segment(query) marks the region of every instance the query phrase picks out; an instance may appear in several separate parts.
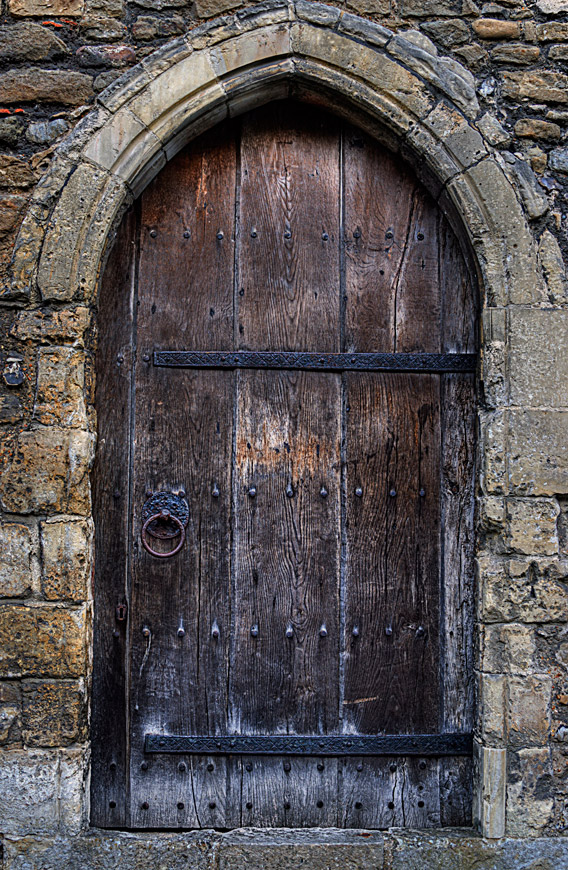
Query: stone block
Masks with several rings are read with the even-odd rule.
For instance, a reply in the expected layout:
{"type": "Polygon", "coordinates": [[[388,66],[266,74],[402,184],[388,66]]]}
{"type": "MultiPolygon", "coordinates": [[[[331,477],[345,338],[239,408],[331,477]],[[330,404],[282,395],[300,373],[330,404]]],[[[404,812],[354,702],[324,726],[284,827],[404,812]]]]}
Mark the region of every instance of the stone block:
{"type": "Polygon", "coordinates": [[[542,42],[548,42],[552,41],[557,42],[564,42],[568,41],[568,23],[549,21],[536,26],[537,39],[542,42]]]}
{"type": "Polygon", "coordinates": [[[455,161],[457,167],[462,169],[478,161],[487,154],[487,149],[479,132],[469,124],[464,116],[444,102],[440,102],[424,121],[424,125],[428,128],[450,153],[455,161]]]}
{"type": "Polygon", "coordinates": [[[74,678],[83,677],[85,669],[85,610],[66,610],[49,607],[36,607],[2,604],[0,608],[0,677],[15,678],[24,676],[35,677],[74,678]]]}
{"type": "Polygon", "coordinates": [[[419,118],[425,117],[431,109],[434,103],[433,97],[426,91],[422,81],[403,66],[383,54],[342,35],[325,29],[317,29],[300,22],[292,27],[292,49],[299,54],[322,62],[336,68],[350,70],[365,80],[368,84],[398,103],[405,111],[419,118]]]}
{"type": "Polygon", "coordinates": [[[260,32],[254,31],[226,41],[211,49],[211,59],[216,73],[220,77],[245,67],[257,64],[264,60],[287,56],[291,54],[289,25],[287,23],[268,28],[264,28],[260,32]]]}
{"type": "Polygon", "coordinates": [[[185,28],[185,21],[180,15],[169,15],[167,19],[154,16],[139,16],[132,26],[132,34],[135,40],[146,41],[150,41],[159,38],[166,38],[178,35],[184,32],[185,28]]]}
{"type": "Polygon", "coordinates": [[[472,22],[472,26],[474,31],[479,38],[493,40],[517,39],[521,34],[521,26],[520,22],[516,21],[484,18],[480,18],[472,22]]]}
{"type": "Polygon", "coordinates": [[[519,103],[524,99],[547,103],[568,103],[568,76],[560,72],[542,70],[520,72],[503,72],[503,96],[519,103]]]}
{"type": "Polygon", "coordinates": [[[509,531],[508,539],[511,549],[515,552],[530,555],[551,555],[558,552],[558,540],[557,521],[559,513],[559,508],[557,500],[540,498],[522,499],[508,499],[507,506],[507,511],[509,531]]]}
{"type": "Polygon", "coordinates": [[[99,45],[93,46],[83,46],[77,50],[76,55],[79,64],[84,67],[107,67],[118,68],[130,65],[136,62],[136,54],[133,48],[127,45],[117,45],[113,46],[99,45]]]}
{"type": "Polygon", "coordinates": [[[493,674],[481,674],[479,689],[479,719],[481,735],[484,743],[502,744],[506,736],[506,702],[507,680],[503,675],[493,674]]]}
{"type": "Polygon", "coordinates": [[[548,495],[568,493],[568,440],[565,435],[568,430],[568,411],[515,410],[511,412],[510,435],[511,442],[509,467],[511,488],[516,493],[526,495],[548,495]]]}
{"type": "Polygon", "coordinates": [[[26,139],[30,142],[41,145],[49,145],[66,133],[69,129],[69,124],[64,119],[61,118],[50,121],[40,121],[30,124],[26,132],[26,139]]]}
{"type": "Polygon", "coordinates": [[[19,340],[43,343],[71,343],[79,347],[83,347],[83,339],[90,322],[90,313],[87,307],[80,306],[61,310],[39,309],[19,312],[15,323],[10,332],[10,336],[19,340]]]}
{"type": "Polygon", "coordinates": [[[392,31],[375,22],[364,19],[359,16],[348,13],[342,13],[335,7],[307,2],[302,4],[296,3],[297,16],[316,23],[323,23],[332,24],[340,16],[336,27],[339,31],[360,39],[367,44],[383,47],[389,42],[393,35],[392,31]],[[326,21],[320,21],[320,9],[325,10],[326,21]]]}
{"type": "Polygon", "coordinates": [[[0,26],[0,60],[21,62],[30,61],[41,61],[68,55],[69,51],[65,43],[47,28],[31,22],[27,22],[9,26],[0,26]]]}
{"type": "Polygon", "coordinates": [[[0,597],[17,598],[30,596],[38,592],[37,578],[38,568],[36,560],[37,554],[35,535],[34,531],[27,526],[20,523],[9,523],[5,522],[0,525],[0,597]]]}
{"type": "Polygon", "coordinates": [[[522,43],[517,43],[508,45],[501,45],[491,50],[490,55],[492,61],[499,63],[508,65],[525,66],[531,65],[537,63],[540,58],[540,51],[538,47],[534,46],[528,46],[522,43]]]}
{"type": "Polygon", "coordinates": [[[155,153],[160,147],[160,142],[133,113],[126,108],[122,108],[103,126],[93,138],[86,149],[85,156],[102,167],[110,170],[118,174],[125,180],[129,180],[139,167],[141,152],[155,153]]]}
{"type": "Polygon", "coordinates": [[[44,17],[53,16],[78,17],[82,15],[84,7],[84,0],[8,0],[8,7],[11,14],[18,17],[44,17]]]}
{"type": "Polygon", "coordinates": [[[23,409],[20,401],[18,397],[12,393],[8,393],[4,395],[0,394],[0,424],[7,424],[16,423],[23,419],[23,409]]]}
{"type": "Polygon", "coordinates": [[[89,472],[93,456],[94,436],[84,431],[47,429],[22,432],[18,437],[15,450],[0,476],[0,500],[5,510],[25,514],[41,512],[49,514],[57,513],[87,515],[90,509],[89,472]]]}
{"type": "Polygon", "coordinates": [[[520,677],[513,676],[509,678],[508,708],[509,744],[514,747],[538,745],[543,747],[550,739],[552,679],[546,675],[527,675],[520,677]]]}
{"type": "Polygon", "coordinates": [[[87,793],[89,751],[87,747],[77,747],[67,749],[61,752],[60,763],[59,797],[60,819],[60,831],[65,836],[72,836],[77,834],[88,825],[86,791],[87,793]]]}
{"type": "Polygon", "coordinates": [[[80,23],[80,31],[85,40],[96,42],[104,42],[123,41],[127,38],[128,34],[126,26],[121,22],[111,17],[93,17],[89,16],[84,18],[80,23]]]}
{"type": "Polygon", "coordinates": [[[385,870],[564,870],[568,865],[568,840],[564,835],[520,839],[508,838],[488,839],[466,829],[417,831],[392,828],[388,833],[386,851],[393,854],[385,870]]]}
{"type": "Polygon", "coordinates": [[[21,719],[22,697],[21,686],[16,682],[8,681],[10,682],[0,682],[0,745],[17,743],[21,741],[21,719]]]}
{"type": "Polygon", "coordinates": [[[504,412],[498,411],[493,414],[481,414],[482,476],[482,484],[484,492],[495,494],[505,493],[507,484],[506,477],[506,469],[507,447],[506,441],[507,429],[507,420],[504,412]]]}
{"type": "Polygon", "coordinates": [[[36,174],[28,162],[24,160],[8,155],[0,155],[0,188],[28,188],[34,185],[36,178],[36,174]]]}
{"type": "Polygon", "coordinates": [[[38,350],[37,365],[37,382],[33,413],[33,419],[44,425],[78,428],[86,428],[87,422],[85,399],[85,364],[84,351],[80,349],[61,347],[43,347],[38,350]]]}
{"type": "Polygon", "coordinates": [[[474,741],[475,786],[473,808],[473,818],[474,824],[485,838],[493,839],[503,837],[505,830],[506,771],[506,750],[502,748],[489,748],[474,741]]]}
{"type": "Polygon", "coordinates": [[[12,232],[20,222],[22,213],[24,210],[28,201],[28,197],[19,195],[7,194],[0,194],[0,236],[12,232]]]}
{"type": "Polygon", "coordinates": [[[556,124],[536,118],[523,118],[516,122],[514,129],[516,135],[522,138],[531,138],[548,142],[556,142],[560,140],[561,136],[561,128],[556,124]]]}
{"type": "Polygon", "coordinates": [[[244,0],[196,0],[195,5],[196,12],[199,18],[210,18],[219,15],[228,10],[241,6],[244,0]]]}
{"type": "Polygon", "coordinates": [[[536,651],[533,627],[521,624],[488,624],[481,631],[482,635],[480,639],[481,651],[481,670],[485,673],[494,674],[525,675],[533,671],[536,651]]]}
{"type": "Polygon", "coordinates": [[[552,816],[554,805],[552,789],[553,783],[550,752],[549,748],[527,748],[515,753],[511,751],[508,766],[507,805],[507,817],[506,834],[513,837],[535,837],[542,833],[552,816]]]}
{"type": "Polygon", "coordinates": [[[21,117],[13,117],[0,118],[0,143],[7,145],[14,148],[17,147],[26,127],[26,121],[21,117]]]}
{"type": "Polygon", "coordinates": [[[469,42],[470,38],[470,32],[466,22],[457,18],[424,22],[421,26],[421,30],[434,40],[437,43],[448,49],[469,42]]]}
{"type": "Polygon", "coordinates": [[[506,622],[547,623],[553,621],[563,621],[568,610],[568,588],[563,580],[565,576],[555,560],[536,559],[533,557],[524,559],[512,559],[499,571],[483,573],[481,580],[481,608],[482,620],[493,622],[506,622]]]}
{"type": "Polygon", "coordinates": [[[91,77],[71,70],[53,70],[33,68],[27,68],[0,73],[0,102],[8,105],[15,104],[19,105],[23,102],[56,103],[72,106],[78,106],[88,102],[94,94],[91,77]]]}
{"type": "Polygon", "coordinates": [[[511,377],[510,396],[512,405],[520,405],[552,407],[560,405],[568,406],[568,355],[563,351],[568,342],[568,311],[545,309],[530,309],[516,310],[510,311],[510,365],[511,377]]]}
{"type": "Polygon", "coordinates": [[[401,0],[399,7],[399,12],[404,16],[424,18],[430,18],[446,16],[451,17],[461,14],[464,7],[462,0],[401,0]]]}
{"type": "Polygon", "coordinates": [[[240,870],[245,867],[251,870],[295,870],[301,866],[311,870],[358,870],[363,867],[369,870],[379,870],[383,867],[384,853],[383,836],[378,832],[369,833],[364,839],[355,831],[340,831],[331,829],[323,835],[321,831],[276,831],[234,832],[222,838],[217,848],[218,870],[240,870]]]}
{"type": "Polygon", "coordinates": [[[49,600],[68,600],[76,602],[84,601],[89,594],[89,582],[91,571],[92,528],[90,523],[55,519],[40,524],[42,559],[42,573],[41,584],[44,597],[49,600]]]}
{"type": "Polygon", "coordinates": [[[539,261],[547,284],[549,301],[553,304],[563,303],[566,299],[568,288],[566,269],[562,253],[555,237],[546,229],[540,239],[538,253],[539,261]]]}
{"type": "Polygon", "coordinates": [[[52,834],[56,832],[59,821],[58,784],[59,776],[59,760],[58,753],[54,751],[28,750],[3,750],[0,754],[0,819],[2,819],[2,831],[4,835],[17,835],[52,834]]]}
{"type": "Polygon", "coordinates": [[[85,724],[85,701],[84,694],[77,683],[59,682],[33,682],[23,683],[21,722],[22,739],[27,746],[42,747],[54,747],[67,745],[84,738],[85,724]]]}

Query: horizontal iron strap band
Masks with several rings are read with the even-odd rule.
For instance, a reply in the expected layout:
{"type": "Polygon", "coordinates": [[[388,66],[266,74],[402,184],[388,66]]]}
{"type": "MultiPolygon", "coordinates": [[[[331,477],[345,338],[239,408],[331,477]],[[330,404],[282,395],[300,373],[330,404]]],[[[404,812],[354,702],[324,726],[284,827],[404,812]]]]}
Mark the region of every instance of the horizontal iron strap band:
{"type": "Polygon", "coordinates": [[[144,749],[147,753],[264,755],[339,756],[353,756],[358,755],[379,756],[406,755],[421,756],[471,756],[473,751],[472,734],[452,734],[433,735],[331,736],[292,736],[288,735],[266,736],[172,736],[146,733],[144,749]]]}
{"type": "Polygon", "coordinates": [[[354,371],[399,371],[420,373],[465,372],[476,371],[476,354],[382,353],[331,353],[239,351],[235,352],[185,351],[154,350],[153,362],[157,367],[236,369],[295,369],[331,372],[354,371]]]}

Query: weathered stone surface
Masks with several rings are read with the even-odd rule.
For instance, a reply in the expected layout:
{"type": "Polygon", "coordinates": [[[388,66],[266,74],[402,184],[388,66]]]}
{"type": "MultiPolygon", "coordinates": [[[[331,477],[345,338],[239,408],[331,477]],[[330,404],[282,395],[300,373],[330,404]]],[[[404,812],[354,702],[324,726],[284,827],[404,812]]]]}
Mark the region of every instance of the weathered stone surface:
{"type": "Polygon", "coordinates": [[[75,678],[84,676],[85,662],[85,614],[83,610],[74,610],[45,607],[4,604],[0,606],[0,676],[9,678],[27,676],[32,677],[75,678]]]}
{"type": "Polygon", "coordinates": [[[13,457],[7,463],[0,477],[0,500],[5,510],[24,514],[42,512],[50,514],[57,513],[87,514],[90,507],[90,496],[88,475],[93,453],[93,435],[79,430],[68,431],[46,430],[22,432],[19,436],[13,457]]]}
{"type": "Polygon", "coordinates": [[[474,793],[473,812],[474,825],[482,829],[486,837],[493,838],[498,838],[503,836],[505,832],[506,770],[506,750],[502,748],[493,748],[482,746],[475,740],[474,745],[474,758],[476,786],[474,793]]]}
{"type": "Polygon", "coordinates": [[[59,310],[39,309],[20,312],[10,334],[14,338],[25,341],[31,341],[43,343],[70,342],[78,346],[83,346],[83,338],[89,324],[90,313],[86,307],[80,306],[59,310]]]}
{"type": "Polygon", "coordinates": [[[481,670],[486,673],[520,675],[524,676],[534,670],[535,645],[533,627],[520,624],[496,625],[491,624],[484,626],[483,631],[481,658],[481,670]]]}
{"type": "Polygon", "coordinates": [[[568,337],[568,312],[563,310],[542,309],[525,309],[511,311],[510,330],[510,339],[511,369],[514,373],[511,383],[511,404],[516,405],[555,407],[560,403],[568,406],[566,387],[568,383],[568,356],[564,351],[568,337]]]}
{"type": "Polygon", "coordinates": [[[23,419],[23,407],[18,397],[12,393],[8,393],[6,394],[0,394],[0,424],[5,424],[16,423],[23,419]]]}
{"type": "Polygon", "coordinates": [[[548,209],[548,200],[543,189],[538,183],[531,166],[524,160],[504,151],[504,164],[508,173],[512,177],[529,217],[534,218],[540,217],[545,214],[548,209]]]}
{"type": "Polygon", "coordinates": [[[70,600],[76,602],[84,601],[89,593],[88,586],[91,570],[90,552],[92,534],[90,525],[84,522],[54,519],[40,524],[42,558],[42,567],[41,584],[44,597],[49,600],[70,600]]]}
{"type": "Polygon", "coordinates": [[[552,46],[549,51],[549,59],[557,61],[564,62],[568,61],[568,45],[560,45],[556,46],[552,46]]]}
{"type": "Polygon", "coordinates": [[[521,34],[521,26],[519,21],[507,21],[495,19],[483,18],[472,21],[472,27],[477,36],[483,39],[500,40],[518,38],[521,34]]]}
{"type": "Polygon", "coordinates": [[[507,681],[503,675],[493,674],[481,674],[479,690],[479,717],[481,724],[481,735],[485,743],[491,742],[501,744],[506,735],[506,703],[507,681]]]}
{"type": "Polygon", "coordinates": [[[0,188],[12,187],[25,188],[32,186],[36,180],[36,175],[27,161],[4,154],[0,156],[0,188]]]}
{"type": "Polygon", "coordinates": [[[4,750],[0,755],[0,815],[4,834],[28,836],[36,834],[55,834],[59,820],[58,791],[59,763],[58,753],[54,751],[30,750],[4,750]]]}
{"type": "Polygon", "coordinates": [[[96,16],[122,18],[125,16],[126,8],[124,0],[86,0],[85,11],[85,16],[96,16]]]}
{"type": "Polygon", "coordinates": [[[447,19],[428,22],[421,24],[421,30],[438,43],[444,47],[448,48],[468,42],[470,38],[470,32],[466,23],[460,19],[447,19]]]}
{"type": "Polygon", "coordinates": [[[462,0],[400,0],[399,9],[403,16],[426,18],[445,16],[453,17],[462,13],[463,7],[462,0]]]}
{"type": "Polygon", "coordinates": [[[94,89],[97,94],[105,89],[121,76],[121,70],[109,70],[98,75],[94,81],[93,86],[94,89]]]}
{"type": "Polygon", "coordinates": [[[6,194],[0,194],[0,235],[11,232],[17,225],[28,200],[26,196],[6,194]]]}
{"type": "Polygon", "coordinates": [[[63,56],[69,54],[69,50],[63,41],[46,28],[34,23],[22,23],[11,26],[0,26],[0,60],[15,61],[40,61],[63,56]]]}
{"type": "Polygon", "coordinates": [[[548,41],[562,42],[568,40],[568,23],[552,22],[547,22],[542,24],[537,25],[536,31],[538,40],[542,42],[550,42],[548,41]]]}
{"type": "Polygon", "coordinates": [[[110,46],[101,45],[97,46],[83,46],[76,51],[76,56],[81,66],[88,67],[101,67],[108,66],[116,68],[126,66],[136,62],[136,54],[133,48],[127,45],[120,45],[110,46]]]}
{"type": "Polygon", "coordinates": [[[26,123],[24,119],[20,117],[7,117],[0,119],[0,143],[3,143],[11,147],[16,147],[26,128],[26,123]]]}
{"type": "Polygon", "coordinates": [[[529,675],[521,677],[510,677],[508,681],[509,686],[508,703],[509,744],[515,747],[536,745],[541,746],[546,744],[550,736],[552,680],[546,675],[529,675]]]}
{"type": "Polygon", "coordinates": [[[81,32],[85,39],[96,42],[117,41],[126,39],[127,33],[127,29],[124,24],[111,17],[89,17],[82,20],[80,23],[81,32]]]}
{"type": "Polygon", "coordinates": [[[511,72],[504,72],[503,77],[503,96],[515,101],[520,101],[524,98],[541,102],[562,103],[568,103],[568,76],[562,73],[551,71],[544,71],[511,72]]]}
{"type": "Polygon", "coordinates": [[[41,102],[60,103],[73,106],[85,103],[93,96],[92,81],[89,76],[69,70],[53,70],[31,68],[0,73],[0,102],[6,104],[19,104],[23,102],[41,102]]]}
{"type": "Polygon", "coordinates": [[[553,809],[551,756],[549,748],[527,748],[511,754],[508,765],[507,814],[507,834],[520,837],[537,836],[542,832],[551,817],[553,809]]]}
{"type": "Polygon", "coordinates": [[[556,561],[528,557],[524,559],[512,559],[495,571],[486,570],[481,573],[481,613],[484,620],[494,622],[509,621],[531,623],[547,623],[553,621],[564,621],[568,612],[568,589],[566,585],[566,572],[561,569],[556,561]]]}
{"type": "Polygon", "coordinates": [[[568,0],[537,0],[537,6],[544,14],[555,14],[568,11],[568,0]]]}
{"type": "Polygon", "coordinates": [[[89,751],[88,747],[71,747],[61,752],[60,765],[59,799],[60,817],[59,821],[61,833],[66,836],[76,835],[88,827],[88,815],[86,798],[88,786],[89,764],[89,751]]]}
{"type": "Polygon", "coordinates": [[[133,35],[136,40],[148,41],[160,38],[175,36],[184,32],[185,28],[185,23],[183,18],[179,15],[173,14],[166,19],[153,16],[139,16],[134,23],[132,27],[132,31],[133,35]]]}
{"type": "MultiPolygon", "coordinates": [[[[389,839],[394,840],[392,863],[387,870],[558,870],[568,863],[568,838],[552,837],[536,839],[483,839],[465,831],[451,831],[429,832],[427,836],[419,832],[397,830],[389,833],[389,839]]],[[[501,837],[503,832],[490,835],[501,837]]]]}
{"type": "Polygon", "coordinates": [[[195,5],[196,12],[199,18],[206,18],[213,17],[220,14],[225,11],[242,5],[242,0],[196,0],[195,5]]]}
{"type": "Polygon", "coordinates": [[[60,16],[73,17],[82,15],[84,5],[84,0],[8,0],[8,5],[10,13],[15,16],[28,17],[60,16]]]}
{"type": "Polygon", "coordinates": [[[244,831],[236,833],[220,843],[218,852],[219,870],[240,870],[245,867],[255,870],[267,870],[272,867],[282,870],[294,870],[299,867],[308,867],[312,870],[358,870],[363,867],[372,870],[381,868],[383,863],[383,837],[379,832],[363,838],[355,832],[330,831],[324,839],[319,832],[306,831],[304,835],[294,831],[273,832],[262,834],[244,831]]]}
{"type": "Polygon", "coordinates": [[[538,62],[540,57],[540,51],[538,47],[534,46],[529,46],[521,43],[506,45],[501,45],[491,50],[490,57],[495,62],[510,65],[524,66],[534,64],[538,62]]]}
{"type": "Polygon", "coordinates": [[[84,354],[82,350],[72,348],[51,347],[38,350],[37,371],[37,385],[33,413],[33,418],[42,424],[68,427],[85,428],[87,422],[84,392],[85,386],[84,369],[85,365],[84,354]]]}
{"type": "Polygon", "coordinates": [[[487,113],[476,123],[479,129],[490,144],[497,147],[506,145],[510,142],[511,138],[510,134],[504,129],[502,125],[495,117],[487,113]]]}
{"type": "Polygon", "coordinates": [[[560,147],[562,148],[557,148],[550,152],[549,159],[549,165],[552,170],[568,174],[568,147],[560,147]]]}
{"type": "Polygon", "coordinates": [[[469,70],[473,72],[478,72],[485,67],[488,56],[488,52],[478,44],[464,45],[454,49],[454,53],[461,58],[469,70]]]}
{"type": "Polygon", "coordinates": [[[534,410],[516,410],[510,414],[510,434],[511,442],[510,455],[510,480],[513,490],[519,494],[530,495],[552,495],[556,493],[568,493],[568,441],[565,436],[568,429],[568,411],[534,410]]]}
{"type": "Polygon", "coordinates": [[[21,741],[21,709],[22,705],[21,692],[21,687],[19,683],[10,681],[8,682],[0,682],[0,745],[13,744],[21,741]]]}
{"type": "Polygon", "coordinates": [[[26,138],[31,142],[35,144],[46,145],[50,144],[68,131],[69,127],[68,122],[60,118],[49,121],[44,121],[31,123],[26,133],[26,138]]]}
{"type": "Polygon", "coordinates": [[[482,485],[485,493],[501,493],[505,490],[506,482],[506,446],[505,442],[506,424],[505,414],[499,411],[497,413],[485,415],[481,419],[482,427],[481,431],[482,447],[482,485]]]}
{"type": "Polygon", "coordinates": [[[22,739],[26,745],[47,748],[67,745],[84,737],[85,717],[85,698],[77,683],[69,682],[43,682],[30,681],[23,684],[21,727],[22,739]]]}
{"type": "Polygon", "coordinates": [[[545,277],[549,293],[549,298],[552,303],[556,303],[563,302],[566,298],[568,287],[566,272],[563,256],[556,239],[548,230],[545,230],[541,237],[539,244],[539,261],[545,277]]]}
{"type": "Polygon", "coordinates": [[[37,582],[37,567],[33,558],[36,547],[35,537],[27,526],[20,523],[5,523],[0,524],[0,597],[15,598],[28,596],[38,591],[37,582]]]}
{"type": "Polygon", "coordinates": [[[517,121],[514,128],[517,136],[522,137],[527,137],[549,142],[558,142],[561,136],[561,129],[557,124],[534,118],[525,118],[517,121]]]}
{"type": "Polygon", "coordinates": [[[553,499],[510,499],[507,503],[507,510],[509,525],[509,543],[512,550],[518,553],[530,555],[551,555],[558,552],[557,518],[559,513],[558,503],[553,499]]]}

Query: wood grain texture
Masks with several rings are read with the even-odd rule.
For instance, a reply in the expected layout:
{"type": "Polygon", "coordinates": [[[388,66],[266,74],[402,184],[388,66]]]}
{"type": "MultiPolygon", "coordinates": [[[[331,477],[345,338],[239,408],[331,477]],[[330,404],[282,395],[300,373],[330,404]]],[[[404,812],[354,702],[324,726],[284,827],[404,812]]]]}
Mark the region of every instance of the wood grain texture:
{"type": "Polygon", "coordinates": [[[127,678],[126,674],[127,620],[117,621],[116,606],[128,602],[127,562],[128,548],[129,467],[132,360],[132,313],[137,232],[137,214],[133,208],[123,220],[107,265],[99,294],[95,405],[98,417],[98,442],[92,477],[95,536],[94,613],[94,649],[91,722],[92,754],[91,796],[92,806],[92,823],[102,827],[124,826],[126,820],[127,736],[127,678]]]}
{"type": "Polygon", "coordinates": [[[369,733],[427,733],[438,730],[440,697],[438,666],[440,559],[439,533],[439,382],[437,376],[364,374],[347,374],[347,550],[346,583],[344,728],[369,733]],[[355,493],[360,486],[362,497],[355,493]]]}
{"type": "Polygon", "coordinates": [[[238,311],[238,347],[244,349],[339,351],[339,218],[340,206],[339,149],[339,125],[334,119],[297,104],[279,103],[260,110],[243,120],[241,154],[240,249],[238,311]]]}

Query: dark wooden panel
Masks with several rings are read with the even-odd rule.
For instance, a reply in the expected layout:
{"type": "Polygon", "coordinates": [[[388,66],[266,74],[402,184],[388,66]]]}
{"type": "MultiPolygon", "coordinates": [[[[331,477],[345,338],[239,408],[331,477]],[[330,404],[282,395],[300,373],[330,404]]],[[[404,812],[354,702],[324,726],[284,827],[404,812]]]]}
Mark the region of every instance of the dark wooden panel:
{"type": "Polygon", "coordinates": [[[238,342],[242,349],[338,351],[339,347],[339,130],[336,120],[302,105],[280,103],[264,108],[243,120],[241,154],[240,253],[238,309],[238,342]]]}
{"type": "Polygon", "coordinates": [[[236,164],[234,138],[223,134],[196,144],[169,167],[165,186],[156,183],[143,195],[138,319],[133,524],[134,537],[131,678],[131,827],[225,827],[226,761],[213,762],[205,757],[187,759],[183,777],[172,759],[158,759],[145,771],[143,767],[143,735],[152,728],[170,733],[217,733],[226,730],[227,686],[230,622],[230,515],[234,377],[233,373],[157,370],[147,359],[155,347],[231,347],[232,339],[233,252],[236,164]],[[171,490],[185,489],[190,510],[186,544],[175,558],[160,560],[149,555],[140,547],[140,514],[148,491],[171,490]],[[182,235],[189,225],[190,240],[182,235]]]}
{"type": "Polygon", "coordinates": [[[441,318],[440,303],[438,209],[430,197],[418,184],[411,171],[396,158],[359,131],[349,128],[344,136],[345,242],[345,351],[434,352],[439,351],[441,318]]]}
{"type": "Polygon", "coordinates": [[[435,376],[409,375],[362,375],[350,373],[346,376],[347,394],[347,460],[346,499],[347,507],[345,601],[345,653],[344,730],[356,729],[366,733],[428,733],[438,731],[440,698],[438,666],[439,612],[439,379],[435,376]]]}
{"type": "Polygon", "coordinates": [[[95,403],[98,419],[98,443],[92,479],[95,532],[94,619],[94,650],[91,729],[92,748],[91,803],[93,824],[103,827],[124,826],[127,770],[126,667],[127,620],[116,620],[116,605],[127,602],[127,570],[129,486],[128,482],[132,361],[132,306],[137,227],[137,213],[132,209],[124,218],[106,268],[99,295],[95,403]]]}
{"type": "Polygon", "coordinates": [[[441,216],[439,234],[439,266],[442,295],[442,352],[475,353],[478,348],[478,324],[477,315],[478,305],[477,282],[469,258],[463,250],[446,218],[441,216]]]}
{"type": "MultiPolygon", "coordinates": [[[[235,604],[230,683],[230,728],[237,733],[331,733],[338,728],[339,679],[339,621],[340,381],[338,375],[292,372],[239,372],[235,481],[235,604]],[[251,635],[251,627],[258,626],[257,637],[251,635]]],[[[256,776],[245,778],[247,795],[242,817],[247,818],[246,803],[252,803],[256,819],[266,804],[266,824],[316,824],[326,817],[316,803],[322,799],[327,812],[335,812],[328,797],[321,797],[321,776],[312,759],[295,759],[290,773],[283,773],[283,759],[255,759],[256,776]],[[314,795],[302,818],[296,799],[285,795],[314,795]]],[[[335,794],[334,776],[338,765],[329,762],[326,788],[335,794]]]]}

